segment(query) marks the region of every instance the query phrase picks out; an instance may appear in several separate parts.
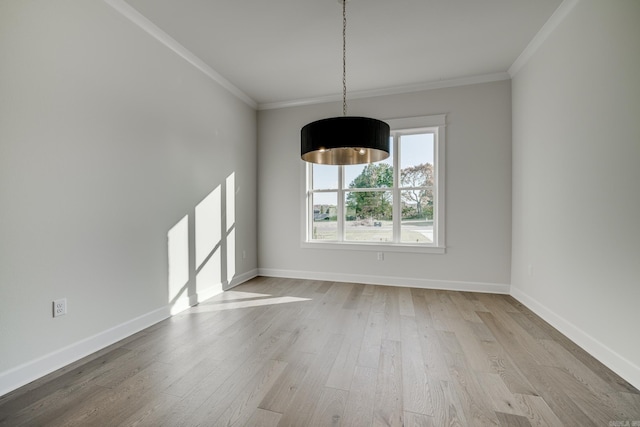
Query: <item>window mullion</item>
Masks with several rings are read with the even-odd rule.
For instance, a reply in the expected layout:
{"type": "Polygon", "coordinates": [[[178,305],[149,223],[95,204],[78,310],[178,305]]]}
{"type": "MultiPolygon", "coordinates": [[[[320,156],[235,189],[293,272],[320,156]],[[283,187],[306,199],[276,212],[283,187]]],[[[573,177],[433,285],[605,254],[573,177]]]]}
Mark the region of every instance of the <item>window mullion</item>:
{"type": "Polygon", "coordinates": [[[345,211],[344,178],[344,166],[338,166],[338,183],[337,218],[337,236],[339,241],[345,241],[344,231],[345,211]]]}
{"type": "Polygon", "coordinates": [[[394,175],[393,182],[393,190],[392,194],[393,200],[393,211],[392,213],[393,217],[392,228],[393,226],[392,239],[393,243],[400,243],[401,221],[401,214],[400,185],[400,164],[399,135],[395,132],[393,135],[393,151],[394,155],[393,174],[394,175]]]}
{"type": "Polygon", "coordinates": [[[313,175],[312,164],[308,163],[305,166],[307,186],[306,191],[306,204],[307,208],[306,217],[306,236],[307,240],[311,240],[313,236],[313,196],[313,175]]]}

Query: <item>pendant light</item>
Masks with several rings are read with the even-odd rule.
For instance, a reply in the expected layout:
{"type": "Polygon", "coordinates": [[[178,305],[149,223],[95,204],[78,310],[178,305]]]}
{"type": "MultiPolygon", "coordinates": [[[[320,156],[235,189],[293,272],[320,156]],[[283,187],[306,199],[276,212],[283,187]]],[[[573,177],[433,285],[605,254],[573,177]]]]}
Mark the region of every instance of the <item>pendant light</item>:
{"type": "Polygon", "coordinates": [[[347,116],[346,91],[346,4],[347,0],[337,0],[342,4],[343,16],[343,116],[328,118],[312,122],[304,126],[301,131],[301,158],[305,161],[318,164],[341,165],[362,164],[375,162],[386,159],[389,155],[389,148],[390,128],[387,123],[373,118],[353,116],[347,116]]]}

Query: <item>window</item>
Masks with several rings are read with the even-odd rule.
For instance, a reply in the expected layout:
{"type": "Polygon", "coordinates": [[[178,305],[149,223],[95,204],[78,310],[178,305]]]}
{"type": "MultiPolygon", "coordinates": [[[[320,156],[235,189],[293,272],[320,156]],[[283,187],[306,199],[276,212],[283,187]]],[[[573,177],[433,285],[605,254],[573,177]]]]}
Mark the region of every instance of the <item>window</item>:
{"type": "Polygon", "coordinates": [[[380,250],[381,245],[387,250],[418,251],[444,253],[444,133],[445,115],[403,119],[387,120],[391,127],[391,153],[389,158],[372,164],[339,166],[305,163],[304,225],[305,247],[335,247],[380,250]]]}

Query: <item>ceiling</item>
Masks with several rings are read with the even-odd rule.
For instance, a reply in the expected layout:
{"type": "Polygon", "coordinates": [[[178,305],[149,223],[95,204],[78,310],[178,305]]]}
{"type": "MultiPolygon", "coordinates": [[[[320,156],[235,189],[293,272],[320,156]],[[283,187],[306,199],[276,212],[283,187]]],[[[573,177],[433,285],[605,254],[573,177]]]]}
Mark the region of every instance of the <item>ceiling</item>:
{"type": "MultiPolygon", "coordinates": [[[[559,6],[560,0],[347,0],[347,89],[350,94],[384,90],[391,91],[452,80],[504,75],[532,39],[559,6]]],[[[258,106],[292,103],[321,98],[342,97],[342,7],[338,0],[125,0],[136,10],[256,102],[258,106]]]]}

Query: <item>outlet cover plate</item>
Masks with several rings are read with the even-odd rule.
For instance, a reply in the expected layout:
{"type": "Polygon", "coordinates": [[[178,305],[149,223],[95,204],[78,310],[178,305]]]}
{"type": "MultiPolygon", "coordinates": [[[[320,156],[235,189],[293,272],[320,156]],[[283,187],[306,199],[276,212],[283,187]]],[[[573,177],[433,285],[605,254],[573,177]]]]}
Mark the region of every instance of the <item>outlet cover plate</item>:
{"type": "Polygon", "coordinates": [[[53,301],[53,317],[58,317],[66,314],[67,312],[67,302],[66,298],[62,298],[53,301]]]}

